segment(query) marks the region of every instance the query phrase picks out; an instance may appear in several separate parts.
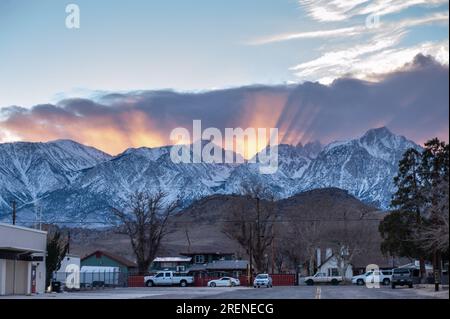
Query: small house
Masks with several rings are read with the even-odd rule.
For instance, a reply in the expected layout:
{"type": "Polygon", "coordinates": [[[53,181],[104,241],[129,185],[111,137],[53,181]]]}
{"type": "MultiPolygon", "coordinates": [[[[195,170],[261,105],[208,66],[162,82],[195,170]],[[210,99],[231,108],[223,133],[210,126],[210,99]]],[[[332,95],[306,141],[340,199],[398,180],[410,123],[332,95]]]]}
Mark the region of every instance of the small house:
{"type": "Polygon", "coordinates": [[[181,253],[179,254],[183,256],[190,257],[191,259],[191,264],[195,265],[196,264],[205,264],[220,260],[233,260],[234,258],[234,254],[235,253],[215,251],[217,252],[211,251],[203,251],[199,250],[197,251],[181,253]]]}
{"type": "Polygon", "coordinates": [[[165,270],[175,271],[179,272],[183,272],[187,271],[187,270],[191,264],[192,257],[158,257],[153,260],[153,261],[150,267],[150,272],[155,272],[165,270]]]}
{"type": "Polygon", "coordinates": [[[97,250],[87,255],[81,259],[81,266],[100,266],[115,267],[119,267],[120,273],[124,274],[133,273],[137,271],[137,264],[125,258],[106,251],[97,250]]]}
{"type": "Polygon", "coordinates": [[[211,262],[206,265],[206,269],[209,275],[218,277],[227,276],[231,276],[237,278],[247,273],[248,265],[248,261],[244,260],[217,260],[212,262],[211,262]]]}

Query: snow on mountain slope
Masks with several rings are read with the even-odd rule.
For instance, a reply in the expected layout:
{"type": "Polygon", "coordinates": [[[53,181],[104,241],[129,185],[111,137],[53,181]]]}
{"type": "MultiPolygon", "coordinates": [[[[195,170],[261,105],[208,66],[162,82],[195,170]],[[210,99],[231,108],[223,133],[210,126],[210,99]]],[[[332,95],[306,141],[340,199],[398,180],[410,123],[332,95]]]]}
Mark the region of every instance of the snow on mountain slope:
{"type": "Polygon", "coordinates": [[[81,221],[87,219],[104,221],[112,206],[119,208],[124,207],[131,193],[141,190],[162,190],[169,195],[168,200],[181,199],[183,206],[187,206],[194,201],[213,194],[238,194],[242,192],[242,185],[246,183],[261,183],[271,190],[277,198],[285,198],[306,190],[330,187],[342,188],[365,202],[384,208],[388,207],[394,188],[392,181],[397,172],[397,163],[406,149],[420,147],[403,137],[393,134],[386,128],[371,129],[360,138],[341,142],[334,142],[324,147],[317,142],[294,146],[284,144],[278,145],[278,160],[279,168],[275,174],[260,174],[260,163],[227,164],[185,163],[174,164],[170,157],[170,147],[128,149],[121,154],[112,157],[92,148],[70,141],[58,141],[46,143],[12,143],[0,144],[0,208],[2,213],[9,209],[11,199],[16,199],[24,216],[33,211],[35,202],[39,201],[46,220],[68,220],[81,221]]]}
{"type": "Polygon", "coordinates": [[[351,194],[366,202],[374,204],[384,209],[388,207],[392,193],[395,191],[392,181],[397,172],[398,162],[401,158],[403,153],[409,148],[419,148],[416,144],[403,137],[395,135],[386,128],[371,129],[359,139],[342,142],[335,142],[330,144],[322,151],[305,172],[301,179],[301,184],[297,186],[297,191],[329,187],[336,187],[347,190],[351,194]]]}
{"type": "Polygon", "coordinates": [[[39,198],[45,194],[68,186],[75,177],[79,174],[81,170],[110,159],[110,156],[96,149],[68,140],[60,140],[46,143],[35,143],[21,142],[0,144],[0,212],[9,211],[11,202],[14,198],[18,203],[19,207],[24,204],[34,202],[39,198]]]}

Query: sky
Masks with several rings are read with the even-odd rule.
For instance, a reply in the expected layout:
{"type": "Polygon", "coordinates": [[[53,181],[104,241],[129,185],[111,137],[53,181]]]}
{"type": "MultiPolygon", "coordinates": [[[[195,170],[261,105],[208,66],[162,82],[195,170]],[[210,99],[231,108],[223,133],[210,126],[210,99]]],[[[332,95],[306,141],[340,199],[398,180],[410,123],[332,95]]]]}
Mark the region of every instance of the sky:
{"type": "Polygon", "coordinates": [[[167,142],[169,128],[187,123],[195,113],[208,123],[220,106],[232,109],[238,114],[224,113],[221,119],[211,120],[218,128],[227,125],[278,125],[285,128],[282,138],[291,143],[317,139],[324,141],[350,137],[374,126],[386,125],[421,142],[432,134],[445,138],[448,134],[448,90],[435,81],[448,79],[448,0],[240,0],[214,1],[208,0],[118,1],[0,0],[0,142],[20,140],[43,141],[59,138],[71,138],[116,153],[127,147],[154,146],[167,142]],[[351,102],[353,112],[337,108],[337,101],[316,96],[317,90],[338,95],[360,96],[361,100],[351,102]],[[80,29],[68,29],[65,24],[67,3],[75,3],[80,9],[80,29]],[[331,116],[333,108],[350,117],[350,123],[330,126],[315,122],[314,118],[331,116]],[[420,82],[416,77],[425,74],[438,85],[439,91],[428,85],[413,92],[398,79],[404,77],[412,84],[420,82]],[[422,107],[434,111],[425,118],[402,122],[400,116],[417,111],[422,107]],[[372,94],[379,94],[379,100],[393,107],[378,115],[372,94]],[[131,129],[136,121],[142,121],[133,108],[138,104],[146,116],[136,130],[131,129]],[[300,116],[299,122],[289,123],[288,108],[300,116]],[[110,148],[105,132],[122,142],[110,148]],[[389,81],[394,81],[402,91],[396,92],[389,91],[389,81]],[[73,104],[83,105],[82,112],[73,110],[73,104]],[[38,116],[45,104],[49,114],[38,116]],[[76,118],[75,122],[61,115],[68,113],[76,118]],[[260,85],[258,93],[248,86],[260,85]],[[419,54],[427,57],[425,62],[417,58],[419,54]],[[349,77],[356,81],[340,81],[349,77]],[[120,114],[121,120],[110,114],[120,114]]]}

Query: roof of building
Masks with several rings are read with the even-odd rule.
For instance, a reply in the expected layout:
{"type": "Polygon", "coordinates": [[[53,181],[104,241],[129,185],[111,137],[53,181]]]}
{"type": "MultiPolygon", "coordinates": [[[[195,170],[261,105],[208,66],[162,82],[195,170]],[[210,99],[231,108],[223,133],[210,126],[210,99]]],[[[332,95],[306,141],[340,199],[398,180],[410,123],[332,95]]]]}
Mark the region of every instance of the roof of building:
{"type": "Polygon", "coordinates": [[[193,271],[206,271],[207,269],[207,264],[193,264],[193,265],[189,267],[188,271],[192,272],[193,271]]]}
{"type": "Polygon", "coordinates": [[[0,223],[0,226],[16,229],[21,230],[27,231],[44,234],[46,235],[47,233],[47,231],[40,230],[28,227],[21,226],[10,224],[4,223],[0,223]]]}
{"type": "Polygon", "coordinates": [[[93,253],[87,255],[80,260],[82,261],[94,255],[101,254],[99,255],[103,255],[127,267],[137,267],[136,263],[133,262],[121,256],[119,256],[109,252],[99,250],[92,252],[93,253]]]}
{"type": "Polygon", "coordinates": [[[200,250],[195,250],[197,251],[187,252],[183,252],[179,254],[185,256],[204,255],[215,255],[219,256],[228,255],[234,255],[234,253],[230,252],[225,252],[215,251],[215,252],[207,250],[204,251],[200,250]]]}
{"type": "Polygon", "coordinates": [[[244,260],[218,260],[207,264],[206,268],[208,269],[206,270],[228,270],[243,269],[247,269],[248,261],[244,260]]]}
{"type": "Polygon", "coordinates": [[[192,257],[157,257],[152,261],[155,262],[190,262],[192,259],[192,257]]]}

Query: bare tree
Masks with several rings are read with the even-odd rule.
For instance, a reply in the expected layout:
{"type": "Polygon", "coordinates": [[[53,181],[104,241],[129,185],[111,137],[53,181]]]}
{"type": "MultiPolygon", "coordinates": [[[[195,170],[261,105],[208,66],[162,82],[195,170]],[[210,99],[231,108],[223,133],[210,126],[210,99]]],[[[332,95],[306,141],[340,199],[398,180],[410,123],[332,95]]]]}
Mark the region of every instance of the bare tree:
{"type": "Polygon", "coordinates": [[[373,217],[374,215],[366,211],[362,211],[360,216],[357,219],[356,216],[347,216],[347,212],[344,212],[343,219],[334,223],[330,223],[325,231],[327,238],[327,246],[332,249],[333,254],[337,261],[337,265],[340,275],[344,276],[356,257],[369,254],[372,250],[379,250],[379,236],[377,228],[379,222],[378,219],[373,217]]]}
{"type": "Polygon", "coordinates": [[[442,178],[433,189],[429,191],[433,195],[434,199],[431,203],[427,210],[428,222],[423,225],[418,230],[415,238],[421,247],[425,250],[431,250],[435,249],[443,254],[448,253],[449,249],[449,184],[447,178],[442,178]]]}
{"type": "Polygon", "coordinates": [[[244,195],[244,200],[238,201],[234,204],[228,216],[229,220],[224,223],[222,230],[228,237],[238,242],[245,250],[250,259],[250,263],[254,265],[257,271],[267,271],[268,262],[267,261],[267,249],[271,246],[273,239],[273,229],[276,218],[276,213],[274,199],[268,190],[258,184],[245,184],[242,188],[244,195]]]}
{"type": "Polygon", "coordinates": [[[168,197],[163,191],[158,191],[154,193],[144,192],[137,192],[130,196],[128,211],[112,208],[112,220],[120,225],[121,232],[129,236],[132,248],[137,260],[138,271],[142,274],[147,272],[148,268],[155,257],[161,244],[162,239],[168,234],[168,219],[178,207],[178,201],[168,203],[164,200],[168,197]]]}

